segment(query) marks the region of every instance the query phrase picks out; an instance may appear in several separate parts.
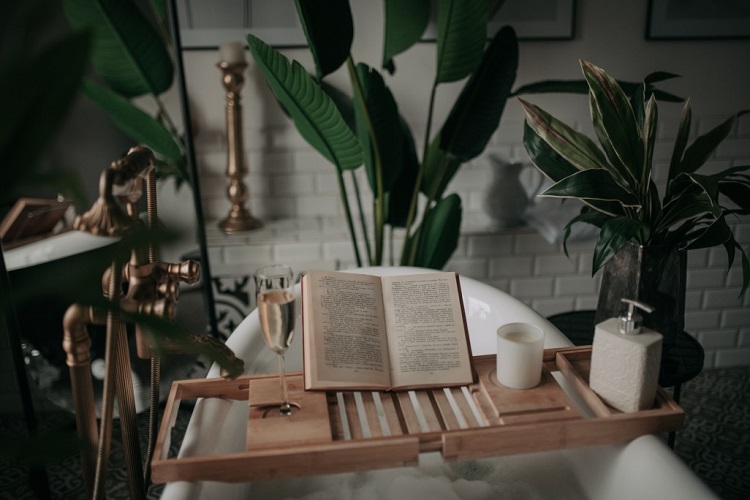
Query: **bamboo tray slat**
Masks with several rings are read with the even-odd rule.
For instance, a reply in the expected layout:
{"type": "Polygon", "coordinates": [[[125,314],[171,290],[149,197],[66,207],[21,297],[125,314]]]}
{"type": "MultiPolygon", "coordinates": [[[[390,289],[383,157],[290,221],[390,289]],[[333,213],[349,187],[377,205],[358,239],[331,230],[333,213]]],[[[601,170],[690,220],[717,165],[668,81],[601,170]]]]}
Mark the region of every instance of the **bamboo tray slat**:
{"type": "Polygon", "coordinates": [[[626,442],[641,435],[680,429],[684,416],[682,409],[660,388],[653,408],[635,413],[622,413],[606,405],[588,386],[591,350],[590,346],[545,350],[542,382],[537,387],[527,390],[514,390],[503,387],[495,379],[495,355],[474,357],[479,382],[472,386],[402,392],[304,392],[302,373],[289,373],[287,379],[290,401],[300,409],[288,417],[276,416],[273,405],[278,403],[279,385],[277,374],[246,376],[234,380],[210,379],[179,381],[173,383],[158,436],[152,461],[152,478],[155,483],[202,480],[236,482],[404,466],[418,464],[420,453],[439,451],[447,461],[626,442]],[[245,441],[244,452],[194,457],[168,457],[169,441],[180,401],[199,398],[215,398],[248,402],[249,414],[245,435],[236,437],[245,441]],[[560,372],[595,414],[585,418],[551,374],[560,372]]]}

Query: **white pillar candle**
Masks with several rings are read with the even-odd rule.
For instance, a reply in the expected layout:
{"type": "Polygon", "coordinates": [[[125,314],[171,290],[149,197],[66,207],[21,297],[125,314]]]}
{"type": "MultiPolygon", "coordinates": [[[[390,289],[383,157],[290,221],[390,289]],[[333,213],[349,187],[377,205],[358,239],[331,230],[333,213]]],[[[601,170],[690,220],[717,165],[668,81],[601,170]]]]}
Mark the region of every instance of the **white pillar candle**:
{"type": "Polygon", "coordinates": [[[544,332],[540,327],[527,323],[509,323],[497,329],[497,350],[496,371],[498,382],[504,386],[515,389],[527,389],[538,385],[541,379],[543,361],[544,339],[544,332]]]}
{"type": "Polygon", "coordinates": [[[235,42],[227,43],[221,45],[219,51],[221,60],[230,64],[237,63],[241,63],[245,62],[244,48],[241,43],[235,42]]]}

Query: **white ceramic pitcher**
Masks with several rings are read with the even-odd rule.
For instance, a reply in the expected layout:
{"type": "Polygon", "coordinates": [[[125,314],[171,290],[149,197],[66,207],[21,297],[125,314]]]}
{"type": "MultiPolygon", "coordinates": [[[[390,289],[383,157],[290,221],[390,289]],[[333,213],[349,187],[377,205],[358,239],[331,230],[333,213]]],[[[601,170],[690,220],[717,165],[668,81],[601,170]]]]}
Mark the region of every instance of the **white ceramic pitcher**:
{"type": "Polygon", "coordinates": [[[493,166],[493,180],[485,194],[484,208],[496,227],[501,228],[515,227],[524,225],[524,216],[529,207],[534,204],[534,199],[540,191],[545,178],[541,175],[538,184],[534,189],[528,192],[521,182],[520,175],[525,167],[533,167],[532,163],[512,162],[506,161],[496,156],[489,156],[493,166]]]}

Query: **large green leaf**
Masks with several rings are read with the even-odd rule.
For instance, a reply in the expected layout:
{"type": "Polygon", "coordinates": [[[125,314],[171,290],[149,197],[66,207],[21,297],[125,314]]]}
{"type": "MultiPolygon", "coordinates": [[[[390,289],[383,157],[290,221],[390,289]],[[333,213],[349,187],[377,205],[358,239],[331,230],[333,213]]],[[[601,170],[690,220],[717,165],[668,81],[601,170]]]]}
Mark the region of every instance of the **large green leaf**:
{"type": "Polygon", "coordinates": [[[436,83],[446,83],[456,81],[470,75],[480,64],[486,40],[487,21],[488,11],[486,0],[438,0],[437,60],[436,83]]]}
{"type": "Polygon", "coordinates": [[[415,261],[410,265],[436,269],[442,269],[457,247],[462,213],[461,198],[455,193],[438,201],[425,217],[419,229],[419,241],[415,261]]]}
{"type": "MultiPolygon", "coordinates": [[[[746,214],[750,214],[750,180],[741,178],[737,179],[733,178],[729,178],[721,181],[719,184],[720,193],[728,198],[733,203],[739,207],[739,210],[731,210],[735,213],[746,214]]],[[[750,168],[750,166],[745,166],[744,169],[750,168]]]]}
{"type": "Polygon", "coordinates": [[[426,157],[423,161],[423,171],[422,180],[420,188],[423,193],[432,199],[440,199],[449,182],[461,166],[461,161],[458,159],[449,155],[440,148],[439,137],[436,137],[430,144],[426,157]]]}
{"type": "Polygon", "coordinates": [[[582,70],[590,89],[590,103],[594,128],[601,143],[612,165],[616,167],[624,166],[626,170],[618,172],[624,177],[628,175],[636,182],[640,181],[642,174],[644,152],[640,134],[634,111],[628,98],[614,79],[608,75],[600,68],[586,61],[581,61],[582,70]]]}
{"type": "Polygon", "coordinates": [[[737,119],[750,111],[742,111],[733,115],[721,124],[708,132],[696,138],[694,142],[689,146],[685,152],[680,164],[680,172],[692,173],[702,166],[715,150],[718,146],[728,135],[737,119]]]}
{"type": "Polygon", "coordinates": [[[500,29],[488,46],[480,65],[467,82],[448,116],[440,133],[440,148],[461,161],[467,161],[482,153],[499,123],[509,94],[515,80],[518,63],[518,44],[514,30],[507,26],[500,29]]]}
{"type": "Polygon", "coordinates": [[[622,188],[613,178],[609,171],[602,169],[587,169],[575,173],[559,181],[543,192],[539,196],[570,198],[576,198],[584,200],[606,200],[618,202],[627,207],[640,207],[639,200],[630,193],[622,188]]]}
{"type": "MultiPolygon", "coordinates": [[[[414,139],[410,129],[403,117],[399,117],[400,137],[401,144],[399,148],[401,152],[401,165],[398,176],[390,185],[385,194],[386,200],[386,212],[385,223],[397,227],[405,227],[410,201],[414,188],[419,162],[416,151],[414,139]]],[[[352,131],[356,131],[353,100],[351,97],[323,80],[319,85],[333,101],[352,131]]],[[[385,169],[390,170],[390,166],[386,164],[385,169]]]]}
{"type": "Polygon", "coordinates": [[[680,179],[682,181],[688,180],[696,185],[707,194],[712,203],[718,205],[719,186],[719,182],[721,178],[721,175],[712,175],[690,174],[683,174],[680,179]]]}
{"type": "Polygon", "coordinates": [[[385,19],[384,24],[384,43],[382,63],[382,67],[388,70],[392,75],[395,71],[394,57],[403,52],[419,41],[427,26],[430,16],[431,0],[384,0],[385,19]]]}
{"type": "Polygon", "coordinates": [[[600,168],[609,169],[605,156],[591,140],[586,135],[576,131],[537,106],[518,98],[527,118],[527,124],[554,150],[562,157],[578,169],[600,168]]]}
{"type": "Polygon", "coordinates": [[[563,228],[563,248],[565,255],[569,257],[569,253],[567,247],[567,241],[570,237],[573,226],[578,223],[586,223],[594,226],[600,228],[608,221],[612,218],[609,216],[584,205],[577,216],[570,220],[563,228]]]}
{"type": "Polygon", "coordinates": [[[644,189],[648,186],[651,179],[655,141],[657,132],[658,116],[658,111],[655,98],[652,96],[646,104],[642,131],[644,148],[643,169],[641,173],[640,186],[644,189]]]}
{"type": "Polygon", "coordinates": [[[678,78],[681,76],[670,72],[659,71],[653,72],[647,75],[644,79],[644,84],[651,85],[658,82],[665,81],[671,79],[678,78]]]}
{"type": "Polygon", "coordinates": [[[670,228],[679,226],[688,221],[694,221],[708,214],[719,215],[721,209],[713,203],[709,196],[704,192],[696,188],[689,192],[685,191],[679,196],[663,206],[658,222],[657,230],[662,231],[666,231],[670,228]]]}
{"type": "MultiPolygon", "coordinates": [[[[330,97],[341,114],[344,120],[352,131],[356,133],[356,123],[354,113],[354,106],[352,97],[326,81],[321,81],[319,84],[320,88],[330,97]]],[[[284,109],[284,110],[288,117],[288,112],[284,109]]]]}
{"type": "Polygon", "coordinates": [[[299,63],[295,62],[290,63],[287,58],[250,33],[247,37],[251,52],[275,96],[290,115],[302,137],[313,147],[336,166],[340,171],[354,169],[361,165],[363,161],[362,149],[359,142],[342,117],[331,98],[322,91],[299,63]]]}
{"type": "Polygon", "coordinates": [[[701,227],[693,231],[687,235],[687,239],[693,239],[682,249],[689,250],[704,248],[710,248],[718,245],[722,245],[732,238],[732,232],[727,223],[724,217],[718,217],[705,227],[701,227]]]}
{"type": "Polygon", "coordinates": [[[746,183],[750,183],[750,165],[745,165],[741,166],[730,167],[711,175],[720,181],[730,180],[741,181],[746,183]]]}
{"type": "Polygon", "coordinates": [[[645,84],[641,83],[638,87],[635,93],[630,97],[632,106],[636,119],[637,125],[642,129],[645,119],[645,108],[647,99],[645,94],[646,92],[645,84]]]}
{"type": "Polygon", "coordinates": [[[618,217],[609,220],[602,225],[598,239],[594,250],[592,274],[594,274],[605,265],[607,261],[629,241],[633,240],[641,242],[646,239],[649,230],[648,226],[638,220],[625,217],[618,217]]]}
{"type": "MultiPolygon", "coordinates": [[[[658,71],[649,74],[644,78],[643,83],[645,86],[645,99],[648,100],[651,96],[655,97],[657,101],[672,102],[682,102],[686,99],[654,87],[654,84],[660,82],[680,77],[680,75],[668,72],[658,71]]],[[[634,84],[626,82],[620,82],[618,81],[624,92],[628,95],[632,95],[633,91],[631,87],[634,84]]]]}
{"type": "Polygon", "coordinates": [[[677,135],[673,148],[672,156],[670,162],[668,177],[667,197],[670,197],[669,187],[669,183],[677,177],[682,172],[681,165],[682,159],[689,140],[692,116],[690,101],[687,99],[683,109],[677,135]]]}
{"type": "Polygon", "coordinates": [[[510,96],[512,97],[529,94],[563,93],[584,94],[588,94],[588,86],[586,80],[544,80],[523,85],[512,92],[510,96]]]}
{"type": "MultiPolygon", "coordinates": [[[[80,83],[84,73],[90,44],[89,36],[80,33],[67,35],[56,40],[37,53],[31,53],[13,63],[3,64],[0,70],[0,107],[3,117],[0,121],[0,204],[12,196],[11,190],[19,184],[33,184],[37,174],[35,167],[46,146],[62,124],[80,88],[80,83]]],[[[3,42],[9,41],[3,36],[3,42]]]]}
{"type": "Polygon", "coordinates": [[[727,208],[726,212],[735,214],[744,215],[750,214],[750,186],[745,184],[733,183],[722,183],[720,186],[720,192],[740,208],[727,208]]]}
{"type": "MultiPolygon", "coordinates": [[[[528,94],[551,93],[561,93],[588,94],[589,88],[586,80],[544,80],[523,85],[512,92],[511,97],[528,94]]],[[[683,98],[659,89],[654,88],[651,84],[668,78],[657,78],[650,81],[648,76],[644,81],[646,89],[645,94],[646,100],[652,95],[656,96],[657,101],[674,102],[683,102],[683,98]]],[[[628,96],[632,96],[639,92],[638,87],[644,84],[618,80],[618,84],[628,96]]],[[[664,73],[673,77],[679,76],[666,73],[664,73]]],[[[658,75],[662,73],[655,73],[651,75],[658,75]]]]}
{"type": "Polygon", "coordinates": [[[407,220],[410,203],[416,181],[419,164],[415,143],[413,136],[406,121],[402,118],[400,121],[402,142],[401,146],[402,154],[401,158],[403,163],[399,176],[390,187],[386,193],[386,204],[387,210],[385,222],[394,227],[405,227],[407,220]]]}
{"type": "Polygon", "coordinates": [[[299,18],[311,52],[315,61],[317,78],[321,79],[338,69],[346,60],[349,56],[354,35],[352,15],[348,0],[327,0],[323,9],[320,2],[315,0],[295,0],[299,18]]]}
{"type": "MultiPolygon", "coordinates": [[[[554,150],[526,122],[524,125],[524,146],[532,161],[543,174],[556,183],[580,171],[554,150]]],[[[617,215],[624,215],[624,210],[622,204],[617,202],[602,200],[585,199],[583,203],[609,217],[617,215]]]]}
{"type": "Polygon", "coordinates": [[[367,112],[366,114],[359,99],[354,100],[354,108],[357,126],[357,134],[363,149],[366,169],[369,183],[373,193],[377,193],[376,174],[376,168],[380,168],[381,172],[383,190],[387,192],[399,175],[403,165],[402,133],[401,120],[395,99],[383,80],[382,76],[374,69],[363,63],[359,63],[356,69],[358,78],[362,85],[367,112]],[[376,167],[376,160],[370,132],[374,133],[379,152],[380,166],[376,167]]]}
{"type": "Polygon", "coordinates": [[[560,155],[546,143],[538,133],[526,122],[524,122],[524,131],[523,140],[524,146],[532,161],[543,174],[550,179],[555,182],[559,181],[578,171],[578,169],[560,155]]]}
{"type": "Polygon", "coordinates": [[[84,90],[88,97],[108,113],[114,122],[121,130],[135,141],[148,147],[174,164],[180,164],[182,160],[181,150],[175,141],[171,133],[158,121],[134,105],[127,99],[107,88],[101,86],[90,80],[84,80],[84,90]]]}
{"type": "Polygon", "coordinates": [[[163,26],[168,26],[169,22],[167,18],[167,1],[163,0],[148,0],[149,5],[157,23],[163,26]]]}
{"type": "MultiPolygon", "coordinates": [[[[735,249],[739,249],[740,251],[743,273],[743,284],[740,292],[738,297],[742,297],[750,285],[750,261],[747,256],[742,247],[733,237],[731,243],[735,249]]],[[[726,248],[729,254],[728,246],[725,244],[726,248]]]]}
{"type": "Polygon", "coordinates": [[[127,97],[133,97],[147,94],[158,95],[169,89],[172,83],[174,71],[172,61],[163,41],[158,33],[134,2],[118,0],[63,0],[63,5],[71,25],[76,29],[92,31],[94,37],[92,63],[95,70],[113,89],[127,97]]]}

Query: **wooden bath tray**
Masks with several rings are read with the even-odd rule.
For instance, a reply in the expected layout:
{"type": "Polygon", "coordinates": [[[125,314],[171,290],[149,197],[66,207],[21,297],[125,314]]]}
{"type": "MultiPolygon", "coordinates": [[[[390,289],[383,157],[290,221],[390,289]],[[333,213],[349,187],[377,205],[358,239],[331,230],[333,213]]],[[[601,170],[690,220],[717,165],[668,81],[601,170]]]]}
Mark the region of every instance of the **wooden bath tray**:
{"type": "Polygon", "coordinates": [[[399,392],[305,392],[301,373],[289,373],[287,377],[290,398],[300,409],[291,417],[280,417],[266,410],[278,400],[279,387],[278,375],[245,376],[235,380],[209,379],[178,381],[173,383],[156,443],[152,465],[152,480],[157,483],[185,480],[235,482],[416,465],[422,452],[440,452],[445,460],[467,459],[626,442],[644,434],[676,430],[682,426],[684,412],[660,387],[653,409],[626,414],[607,406],[588,386],[591,346],[546,350],[542,383],[530,390],[512,390],[499,385],[494,378],[495,355],[474,357],[479,383],[467,387],[399,392]],[[246,432],[236,438],[245,441],[245,451],[231,454],[176,458],[168,456],[169,440],[180,401],[199,398],[219,398],[249,402],[249,416],[246,432]],[[559,370],[595,414],[588,418],[580,412],[551,374],[559,370]]]}

